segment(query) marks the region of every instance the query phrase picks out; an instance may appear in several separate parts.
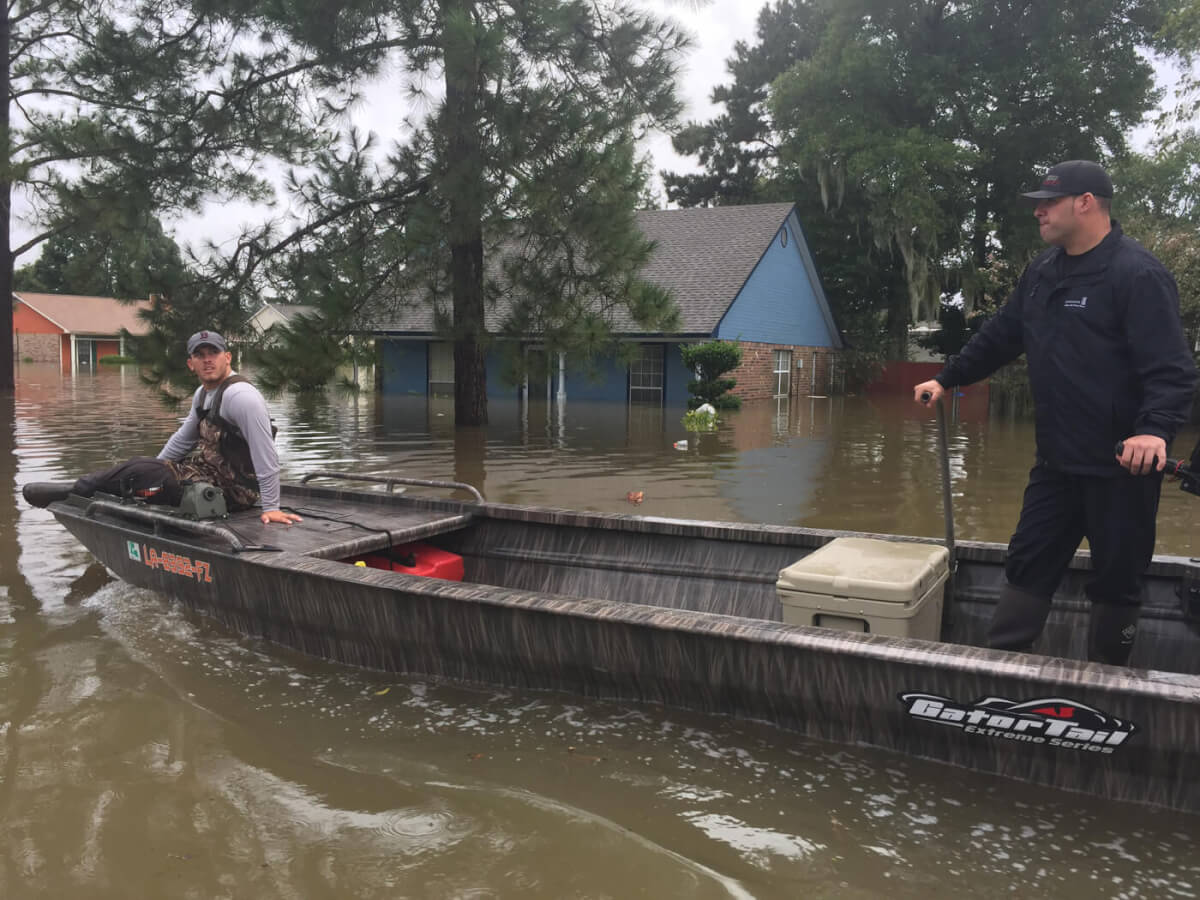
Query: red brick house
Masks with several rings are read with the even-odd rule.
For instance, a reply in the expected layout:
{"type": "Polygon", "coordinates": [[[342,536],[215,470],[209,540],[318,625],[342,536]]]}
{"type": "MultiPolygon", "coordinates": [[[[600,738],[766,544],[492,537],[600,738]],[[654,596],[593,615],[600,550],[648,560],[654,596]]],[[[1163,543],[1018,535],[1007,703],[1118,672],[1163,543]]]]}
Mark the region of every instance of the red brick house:
{"type": "Polygon", "coordinates": [[[151,304],[149,300],[123,302],[113,298],[70,295],[15,292],[13,298],[14,355],[18,361],[59,362],[64,374],[93,371],[101,357],[125,354],[121,329],[136,335],[144,334],[150,329],[137,313],[151,304]]]}

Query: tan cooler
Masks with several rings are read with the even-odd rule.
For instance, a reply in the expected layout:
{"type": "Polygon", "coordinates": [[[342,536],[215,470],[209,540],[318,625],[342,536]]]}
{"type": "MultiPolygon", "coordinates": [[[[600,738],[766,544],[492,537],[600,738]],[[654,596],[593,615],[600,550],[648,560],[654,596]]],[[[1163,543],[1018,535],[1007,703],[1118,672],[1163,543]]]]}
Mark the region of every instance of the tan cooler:
{"type": "Polygon", "coordinates": [[[940,633],[944,586],[948,576],[948,552],[945,547],[931,544],[848,537],[837,538],[780,572],[777,585],[784,623],[824,627],[894,636],[938,640],[940,633]]]}

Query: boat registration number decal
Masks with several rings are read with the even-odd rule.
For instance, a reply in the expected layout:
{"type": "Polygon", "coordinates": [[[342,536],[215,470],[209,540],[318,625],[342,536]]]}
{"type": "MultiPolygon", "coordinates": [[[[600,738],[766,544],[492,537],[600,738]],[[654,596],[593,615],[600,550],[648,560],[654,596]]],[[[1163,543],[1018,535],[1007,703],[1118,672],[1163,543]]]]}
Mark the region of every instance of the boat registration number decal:
{"type": "Polygon", "coordinates": [[[1066,750],[1105,754],[1112,754],[1138,730],[1135,724],[1115,718],[1099,710],[1070,699],[1046,697],[1023,701],[997,697],[982,698],[971,703],[961,703],[945,697],[924,693],[907,692],[897,695],[911,719],[961,729],[964,733],[984,738],[1049,746],[1066,750]]]}
{"type": "Polygon", "coordinates": [[[130,559],[136,562],[141,562],[152,569],[158,569],[203,583],[212,583],[210,565],[207,561],[193,560],[188,557],[165,551],[159,552],[155,548],[132,541],[127,541],[127,552],[130,559]]]}

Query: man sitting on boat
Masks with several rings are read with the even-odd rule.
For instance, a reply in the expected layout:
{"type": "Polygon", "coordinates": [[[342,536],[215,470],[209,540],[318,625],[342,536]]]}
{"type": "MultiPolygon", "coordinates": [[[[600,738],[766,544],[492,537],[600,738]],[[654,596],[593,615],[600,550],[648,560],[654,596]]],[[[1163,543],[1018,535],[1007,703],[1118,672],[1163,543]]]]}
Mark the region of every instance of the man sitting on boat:
{"type": "Polygon", "coordinates": [[[1109,213],[1114,186],[1104,169],[1092,161],[1071,160],[1050,168],[1037,191],[1021,195],[1032,203],[1042,239],[1052,246],[1027,266],[1008,302],[933,379],[914,386],[914,396],[928,406],[937,402],[946,388],[974,383],[1025,353],[1034,400],[1037,454],[1005,565],[1006,580],[989,631],[990,647],[1027,651],[1042,631],[1055,592],[1084,536],[1089,541],[1094,577],[1085,589],[1091,604],[1088,659],[1121,666],[1127,662],[1136,636],[1143,576],[1152,558],[1159,495],[1168,444],[1188,418],[1198,375],[1181,323],[1179,296],[1174,278],[1154,256],[1126,235],[1109,213]]]}
{"type": "Polygon", "coordinates": [[[89,498],[98,491],[141,499],[148,503],[178,505],[184,483],[204,481],[220,488],[230,511],[246,509],[262,503],[262,522],[291,524],[302,517],[280,510],[279,462],[274,442],[274,431],[264,398],[254,386],[232,370],[232,356],[222,335],[207,329],[192,335],[187,342],[187,366],[202,382],[193,397],[190,413],[155,458],[137,457],[110,469],[83,476],[69,489],[43,484],[35,497],[27,489],[25,498],[39,507],[72,492],[89,498]]]}

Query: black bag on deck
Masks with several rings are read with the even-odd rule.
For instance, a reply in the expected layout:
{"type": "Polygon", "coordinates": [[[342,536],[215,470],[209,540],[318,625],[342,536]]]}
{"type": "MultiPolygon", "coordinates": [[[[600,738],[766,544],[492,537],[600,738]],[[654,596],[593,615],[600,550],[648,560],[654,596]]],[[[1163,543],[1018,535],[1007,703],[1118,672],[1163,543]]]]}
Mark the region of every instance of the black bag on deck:
{"type": "Polygon", "coordinates": [[[85,497],[101,492],[144,501],[151,504],[178,505],[182,495],[182,489],[175,475],[162,460],[148,457],[136,457],[111,468],[84,476],[76,481],[73,492],[85,497]]]}

